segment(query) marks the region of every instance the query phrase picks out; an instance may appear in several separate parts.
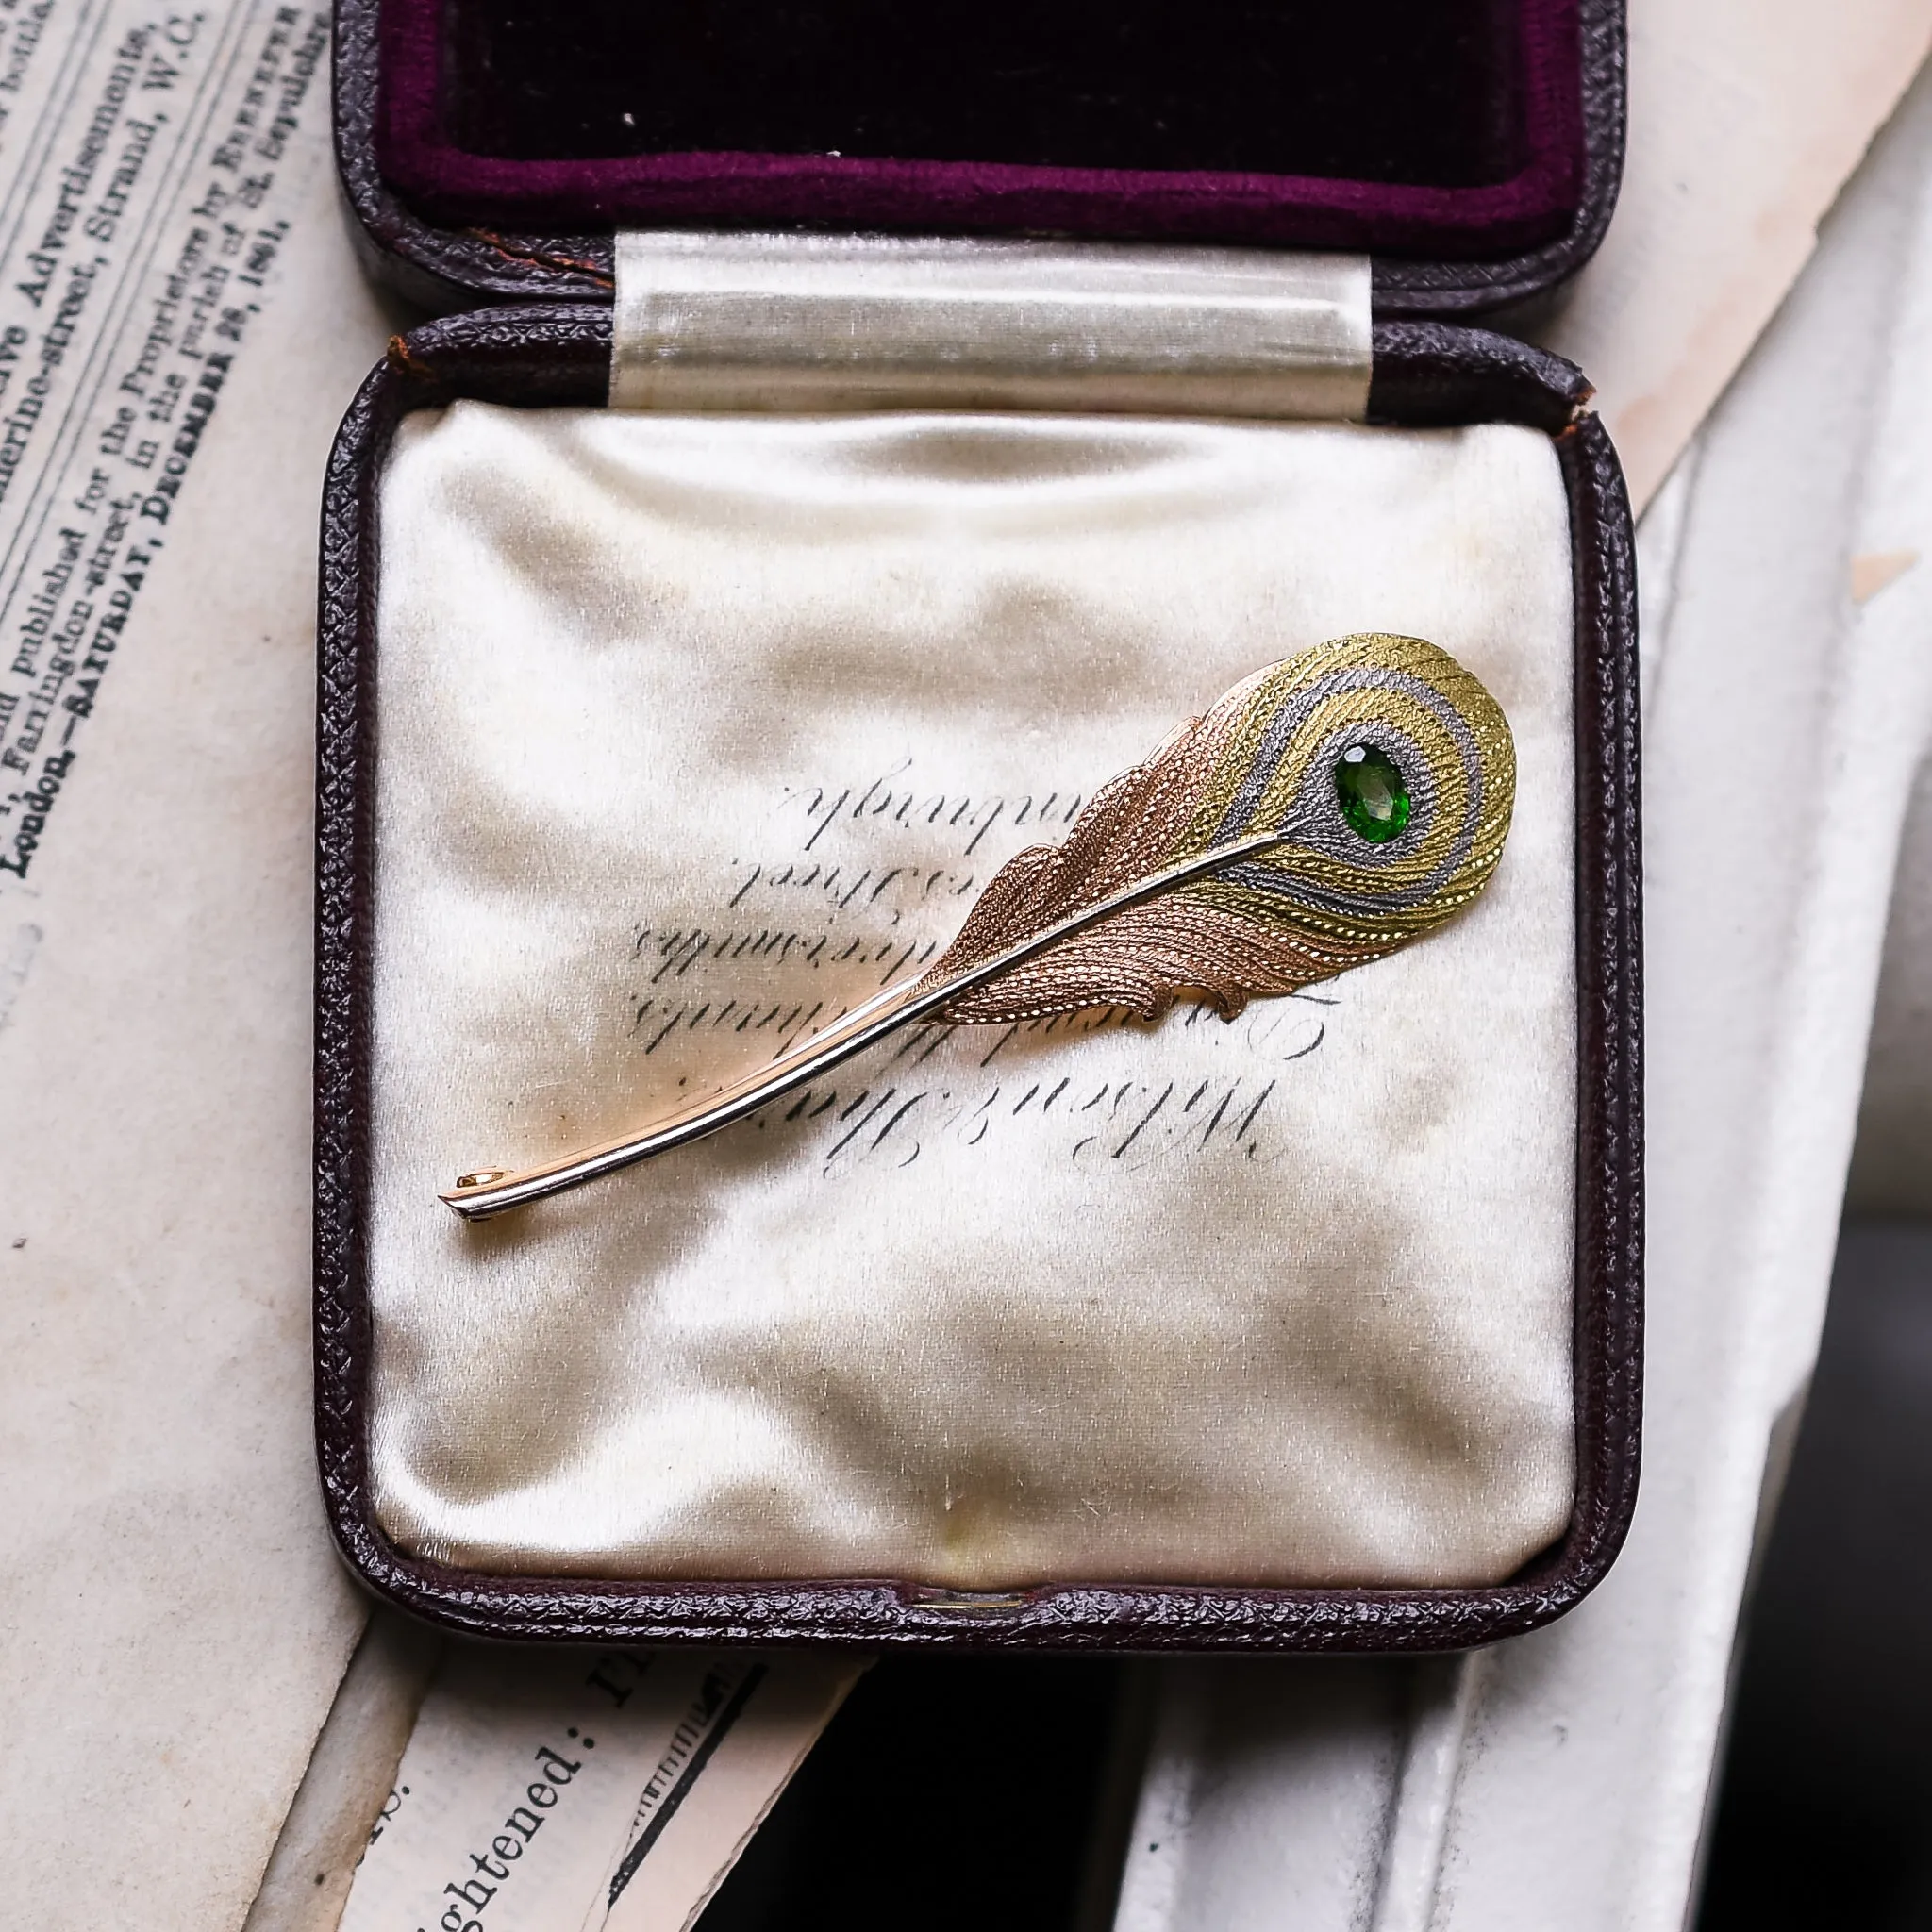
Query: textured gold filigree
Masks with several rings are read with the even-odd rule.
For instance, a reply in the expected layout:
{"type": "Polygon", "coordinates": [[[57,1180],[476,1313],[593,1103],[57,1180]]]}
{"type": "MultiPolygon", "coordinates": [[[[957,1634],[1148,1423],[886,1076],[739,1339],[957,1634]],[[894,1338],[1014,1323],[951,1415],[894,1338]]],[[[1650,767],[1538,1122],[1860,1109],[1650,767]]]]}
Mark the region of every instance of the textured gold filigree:
{"type": "Polygon", "coordinates": [[[1514,802],[1514,751],[1507,719],[1484,687],[1445,652],[1417,638],[1360,633],[1308,650],[1257,674],[1096,794],[1061,845],[1024,850],[995,874],[955,941],[919,982],[932,991],[1089,907],[1117,897],[1142,880],[1276,830],[1282,841],[1117,911],[964,991],[942,1008],[945,1019],[963,1024],[1004,1023],[1109,1004],[1155,1020],[1181,996],[1198,996],[1231,1017],[1251,996],[1286,993],[1396,950],[1438,927],[1482,891],[1500,858],[1514,802]],[[1413,814],[1398,838],[1373,845],[1348,825],[1336,787],[1335,766],[1352,745],[1389,752],[1408,784],[1413,814]]]}

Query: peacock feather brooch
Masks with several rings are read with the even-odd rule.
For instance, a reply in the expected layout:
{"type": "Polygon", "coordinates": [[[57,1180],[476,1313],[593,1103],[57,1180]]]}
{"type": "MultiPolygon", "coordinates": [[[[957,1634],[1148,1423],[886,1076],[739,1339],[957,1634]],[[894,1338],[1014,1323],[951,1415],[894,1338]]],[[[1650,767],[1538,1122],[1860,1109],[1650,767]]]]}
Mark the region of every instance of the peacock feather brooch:
{"type": "Polygon", "coordinates": [[[479,1219],[556,1193],[723,1129],[915,1021],[992,1025],[1110,1005],[1154,1023],[1182,997],[1205,1002],[1230,1019],[1253,997],[1286,994],[1398,951],[1435,931],[1479,896],[1497,867],[1512,816],[1515,748],[1505,714],[1480,682],[1445,652],[1422,639],[1370,632],[1335,640],[1259,670],[1095,793],[1060,845],[1028,847],[1005,863],[978,898],[955,940],[934,962],[794,1044],[770,1063],[630,1136],[518,1174],[491,1168],[465,1174],[442,1199],[464,1219],[479,1219]]]}

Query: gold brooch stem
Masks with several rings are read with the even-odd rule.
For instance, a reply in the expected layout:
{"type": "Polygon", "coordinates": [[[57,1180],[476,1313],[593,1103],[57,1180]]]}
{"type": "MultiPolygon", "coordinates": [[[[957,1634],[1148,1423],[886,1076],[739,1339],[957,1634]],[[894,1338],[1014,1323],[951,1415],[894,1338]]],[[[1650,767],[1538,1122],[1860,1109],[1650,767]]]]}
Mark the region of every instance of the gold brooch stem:
{"type": "Polygon", "coordinates": [[[1245,836],[1137,881],[1132,887],[1078,911],[916,997],[917,975],[902,981],[810,1036],[770,1063],[701,1101],[689,1104],[636,1134],[527,1170],[509,1174],[485,1167],[439,1197],[466,1221],[481,1220],[572,1189],[727,1127],[873,1045],[898,1028],[934,1014],[954,999],[1127,907],[1284,842],[1278,831],[1245,836]]]}

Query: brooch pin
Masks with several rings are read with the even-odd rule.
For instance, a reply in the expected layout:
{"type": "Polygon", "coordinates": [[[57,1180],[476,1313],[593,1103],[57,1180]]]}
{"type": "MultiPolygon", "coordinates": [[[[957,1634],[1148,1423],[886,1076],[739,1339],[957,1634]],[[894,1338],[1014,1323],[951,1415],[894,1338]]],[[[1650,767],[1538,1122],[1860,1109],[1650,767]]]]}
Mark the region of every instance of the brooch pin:
{"type": "Polygon", "coordinates": [[[572,1188],[726,1127],[914,1021],[989,1025],[1112,1005],[1152,1023],[1186,995],[1232,1019],[1251,997],[1285,994],[1394,952],[1437,929],[1481,892],[1497,865],[1511,819],[1515,756],[1507,719],[1483,686],[1446,653],[1421,639],[1360,633],[1303,652],[1255,674],[1095,794],[1060,845],[1024,849],[999,870],[940,959],[812,1034],[760,1069],[621,1140],[517,1174],[492,1169],[465,1174],[442,1199],[464,1219],[480,1219],[572,1188]]]}

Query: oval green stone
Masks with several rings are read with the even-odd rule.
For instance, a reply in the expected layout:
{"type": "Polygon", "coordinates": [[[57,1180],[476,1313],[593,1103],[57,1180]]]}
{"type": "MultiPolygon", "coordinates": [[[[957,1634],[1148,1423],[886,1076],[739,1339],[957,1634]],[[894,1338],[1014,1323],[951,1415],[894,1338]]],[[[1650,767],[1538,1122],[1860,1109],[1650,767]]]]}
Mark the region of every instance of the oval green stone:
{"type": "Polygon", "coordinates": [[[1350,745],[1335,768],[1335,777],[1341,812],[1352,828],[1367,841],[1378,844],[1395,840],[1407,826],[1411,813],[1411,798],[1400,769],[1380,747],[1371,744],[1350,745]]]}

